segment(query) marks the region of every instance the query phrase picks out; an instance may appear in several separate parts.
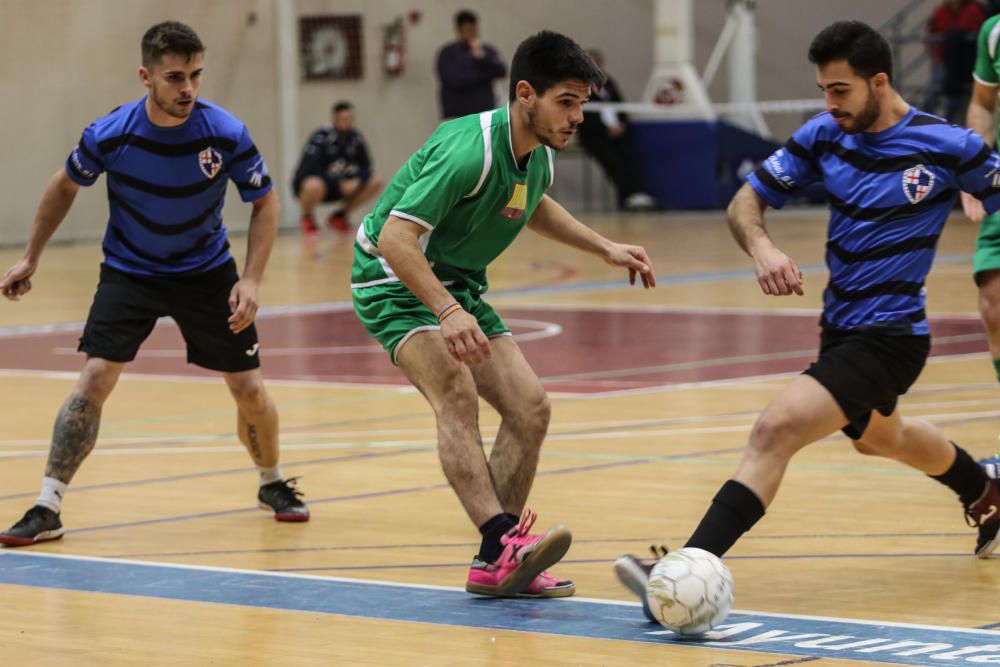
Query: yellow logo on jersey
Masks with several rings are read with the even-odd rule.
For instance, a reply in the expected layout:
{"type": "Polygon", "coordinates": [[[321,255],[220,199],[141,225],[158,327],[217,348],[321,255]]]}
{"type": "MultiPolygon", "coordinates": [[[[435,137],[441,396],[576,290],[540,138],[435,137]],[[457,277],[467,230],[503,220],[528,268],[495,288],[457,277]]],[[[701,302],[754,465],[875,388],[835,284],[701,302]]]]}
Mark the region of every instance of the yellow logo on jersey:
{"type": "Polygon", "coordinates": [[[500,215],[509,219],[519,219],[524,216],[527,200],[527,187],[525,183],[517,182],[514,187],[514,192],[505,207],[500,213],[500,215]]]}

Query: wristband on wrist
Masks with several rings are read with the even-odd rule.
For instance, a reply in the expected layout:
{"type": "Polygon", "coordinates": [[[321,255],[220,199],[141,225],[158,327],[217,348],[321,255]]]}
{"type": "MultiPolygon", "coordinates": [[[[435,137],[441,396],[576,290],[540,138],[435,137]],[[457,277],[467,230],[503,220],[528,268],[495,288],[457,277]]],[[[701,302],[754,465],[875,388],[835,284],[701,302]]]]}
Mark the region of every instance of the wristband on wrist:
{"type": "Polygon", "coordinates": [[[437,319],[439,323],[443,322],[446,318],[458,311],[463,309],[458,302],[454,302],[441,309],[437,315],[437,319]]]}

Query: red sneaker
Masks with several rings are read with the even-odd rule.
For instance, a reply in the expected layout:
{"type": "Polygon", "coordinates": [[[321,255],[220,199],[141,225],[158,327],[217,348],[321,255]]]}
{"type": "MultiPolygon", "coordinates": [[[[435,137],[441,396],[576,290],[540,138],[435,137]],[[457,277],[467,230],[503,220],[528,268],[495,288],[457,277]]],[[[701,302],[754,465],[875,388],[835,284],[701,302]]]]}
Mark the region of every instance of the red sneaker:
{"type": "Polygon", "coordinates": [[[312,215],[303,215],[300,220],[300,224],[303,235],[307,237],[314,237],[319,234],[319,230],[312,215]]]}
{"type": "Polygon", "coordinates": [[[345,213],[341,212],[332,214],[327,218],[327,225],[333,230],[343,233],[352,233],[352,227],[347,218],[345,213]]]}

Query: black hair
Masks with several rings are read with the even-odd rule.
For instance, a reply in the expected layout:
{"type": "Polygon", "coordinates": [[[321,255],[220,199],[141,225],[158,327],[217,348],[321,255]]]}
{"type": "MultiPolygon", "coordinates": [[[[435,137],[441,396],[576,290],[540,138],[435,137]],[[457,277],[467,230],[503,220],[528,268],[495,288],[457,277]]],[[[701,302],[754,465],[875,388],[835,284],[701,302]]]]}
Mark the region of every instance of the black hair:
{"type": "Polygon", "coordinates": [[[478,22],[478,18],[476,14],[470,10],[464,9],[457,12],[454,17],[454,21],[456,28],[466,24],[475,24],[478,22]]]}
{"type": "Polygon", "coordinates": [[[856,73],[868,79],[880,73],[885,73],[891,84],[893,76],[892,52],[885,38],[867,24],[857,21],[839,21],[822,30],[813,40],[810,46],[808,55],[810,62],[822,66],[834,60],[846,60],[856,73]]]}
{"type": "Polygon", "coordinates": [[[339,101],[332,106],[331,113],[335,114],[341,111],[353,109],[353,105],[349,102],[345,101],[339,101]]]}
{"type": "Polygon", "coordinates": [[[186,56],[188,61],[195,55],[204,53],[205,47],[193,29],[183,23],[175,21],[165,21],[157,24],[148,29],[143,36],[141,43],[141,54],[143,66],[148,67],[159,62],[164,54],[171,53],[186,56]]]}
{"type": "Polygon", "coordinates": [[[515,99],[517,82],[524,80],[531,84],[540,97],[552,86],[567,80],[579,81],[594,87],[602,87],[606,80],[606,76],[585,51],[571,39],[559,33],[544,30],[522,41],[516,51],[511,62],[509,97],[510,102],[515,99]]]}

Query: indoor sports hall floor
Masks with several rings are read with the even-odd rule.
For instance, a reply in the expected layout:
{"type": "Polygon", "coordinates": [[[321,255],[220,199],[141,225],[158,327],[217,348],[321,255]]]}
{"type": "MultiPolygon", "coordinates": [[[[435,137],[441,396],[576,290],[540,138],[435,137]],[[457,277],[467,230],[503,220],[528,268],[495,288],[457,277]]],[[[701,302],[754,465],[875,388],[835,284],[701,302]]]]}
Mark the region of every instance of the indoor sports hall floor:
{"type": "MultiPolygon", "coordinates": [[[[736,580],[736,610],[721,633],[698,642],[683,641],[643,621],[639,608],[613,578],[610,563],[623,552],[644,553],[650,544],[681,545],[734,465],[756,415],[782,384],[815,356],[823,271],[824,211],[779,212],[769,219],[772,235],[806,272],[806,296],[774,298],[761,295],[748,260],[730,239],[721,213],[585,218],[608,237],[645,245],[654,260],[660,287],[649,291],[628,287],[621,272],[526,232],[491,270],[492,297],[553,397],[553,421],[530,502],[543,526],[563,522],[574,531],[574,546],[554,573],[576,580],[579,598],[537,601],[478,600],[461,590],[479,539],[439,471],[431,410],[363,331],[349,307],[350,238],[328,233],[313,243],[292,234],[280,238],[268,270],[259,325],[265,375],[281,412],[283,471],[299,479],[313,513],[309,524],[279,524],[255,507],[256,473],[235,437],[233,405],[220,379],[185,365],[180,337],[169,322],[161,323],[106,405],[98,447],[74,480],[63,510],[65,539],[27,549],[0,549],[0,665],[734,665],[979,664],[1000,662],[1000,564],[971,557],[974,536],[949,490],[892,462],[859,456],[840,435],[809,448],[795,460],[767,517],[726,558],[736,580]]],[[[54,416],[83,362],[74,349],[96,282],[101,249],[95,244],[50,247],[28,298],[0,306],[0,524],[13,524],[37,497],[54,416]]],[[[975,228],[956,214],[943,236],[928,285],[935,354],[901,407],[938,424],[978,457],[993,454],[1000,431],[1000,395],[978,319],[970,271],[975,228]]],[[[488,444],[498,419],[487,407],[480,418],[488,444]]],[[[20,248],[0,249],[0,269],[17,259],[20,248]]]]}

